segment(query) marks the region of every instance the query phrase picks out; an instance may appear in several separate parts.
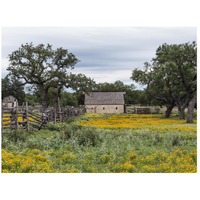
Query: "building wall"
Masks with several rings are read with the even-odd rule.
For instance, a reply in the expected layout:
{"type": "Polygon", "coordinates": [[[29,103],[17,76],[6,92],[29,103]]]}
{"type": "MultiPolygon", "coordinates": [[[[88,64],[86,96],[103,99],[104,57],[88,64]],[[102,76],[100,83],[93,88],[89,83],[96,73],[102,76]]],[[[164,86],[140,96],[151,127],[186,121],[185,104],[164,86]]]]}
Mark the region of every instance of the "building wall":
{"type": "Polygon", "coordinates": [[[15,100],[14,102],[3,103],[3,107],[9,108],[13,108],[16,107],[17,104],[15,100]]]}
{"type": "Polygon", "coordinates": [[[124,105],[87,105],[85,106],[86,108],[86,112],[89,113],[98,113],[100,114],[103,113],[101,114],[106,113],[124,113],[124,105]]]}

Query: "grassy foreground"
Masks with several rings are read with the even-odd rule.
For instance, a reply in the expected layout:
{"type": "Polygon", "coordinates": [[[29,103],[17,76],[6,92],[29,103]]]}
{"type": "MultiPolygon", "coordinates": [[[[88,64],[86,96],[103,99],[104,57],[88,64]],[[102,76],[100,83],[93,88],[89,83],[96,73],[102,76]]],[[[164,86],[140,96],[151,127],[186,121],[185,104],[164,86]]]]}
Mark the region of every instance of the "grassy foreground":
{"type": "Polygon", "coordinates": [[[163,172],[171,172],[192,173],[197,172],[197,153],[196,149],[197,143],[197,135],[196,124],[186,124],[184,120],[179,120],[177,116],[173,116],[169,119],[165,119],[160,115],[137,115],[133,114],[115,115],[102,115],[86,114],[77,118],[68,119],[65,123],[53,125],[49,123],[44,129],[39,132],[32,132],[16,131],[4,133],[2,137],[2,173],[11,172],[58,172],[62,173],[71,172],[142,172],[154,172],[158,173],[163,172]]]}

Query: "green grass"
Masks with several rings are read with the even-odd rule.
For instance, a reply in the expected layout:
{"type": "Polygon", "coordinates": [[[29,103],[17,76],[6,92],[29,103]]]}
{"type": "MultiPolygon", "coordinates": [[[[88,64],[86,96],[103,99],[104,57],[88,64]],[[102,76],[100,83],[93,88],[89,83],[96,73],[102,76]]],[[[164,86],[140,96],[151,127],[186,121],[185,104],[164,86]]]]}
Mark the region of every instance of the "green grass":
{"type": "MultiPolygon", "coordinates": [[[[9,170],[6,172],[193,172],[196,165],[196,157],[192,154],[196,149],[197,144],[196,133],[173,131],[167,131],[161,134],[159,131],[146,129],[142,130],[124,129],[103,129],[91,127],[83,127],[79,125],[63,123],[65,124],[58,125],[48,124],[45,129],[38,132],[13,131],[4,133],[2,137],[2,149],[6,150],[5,157],[3,164],[2,170],[9,170]],[[44,168],[44,171],[38,170],[41,169],[37,166],[30,164],[29,168],[25,167],[23,168],[21,163],[21,170],[14,165],[19,156],[29,157],[37,160],[32,153],[33,149],[38,149],[39,151],[38,155],[43,156],[44,161],[43,164],[51,166],[50,168],[44,168]],[[183,156],[181,161],[176,159],[179,158],[178,153],[183,156]],[[189,167],[186,168],[186,162],[189,162],[189,167]],[[10,158],[10,165],[7,163],[10,158]],[[193,161],[188,161],[190,157],[193,161]],[[173,166],[169,162],[174,162],[173,166]],[[163,166],[160,168],[156,167],[158,166],[163,166]],[[11,157],[7,156],[11,154],[11,157]]],[[[86,117],[82,116],[75,119],[71,119],[71,122],[78,120],[90,120],[86,117]]]]}

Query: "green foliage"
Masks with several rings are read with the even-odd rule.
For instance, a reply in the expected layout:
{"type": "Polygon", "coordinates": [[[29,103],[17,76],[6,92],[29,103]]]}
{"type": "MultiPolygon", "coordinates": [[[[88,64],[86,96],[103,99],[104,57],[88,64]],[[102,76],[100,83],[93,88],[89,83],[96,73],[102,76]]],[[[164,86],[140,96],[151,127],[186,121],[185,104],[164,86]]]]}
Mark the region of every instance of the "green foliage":
{"type": "MultiPolygon", "coordinates": [[[[101,143],[102,141],[98,133],[95,129],[96,128],[88,128],[84,129],[80,128],[82,129],[78,129],[71,134],[71,139],[74,139],[78,145],[83,146],[92,146],[94,147],[101,143]]],[[[69,133],[68,134],[69,136],[69,133]]]]}
{"type": "Polygon", "coordinates": [[[158,47],[155,58],[153,58],[152,66],[149,62],[144,64],[144,70],[140,70],[136,69],[133,71],[131,79],[141,84],[142,85],[146,86],[146,92],[156,99],[163,102],[167,105],[178,106],[181,118],[184,118],[184,110],[188,103],[195,93],[196,89],[197,71],[197,49],[196,44],[195,42],[191,43],[187,43],[178,45],[170,45],[164,44],[158,47]]]}
{"type": "MultiPolygon", "coordinates": [[[[68,53],[68,49],[58,48],[55,50],[53,50],[51,45],[47,44],[48,45],[41,44],[34,46],[32,42],[31,44],[26,43],[25,45],[21,45],[19,49],[13,52],[9,56],[9,61],[10,63],[7,69],[12,76],[17,78],[25,84],[30,84],[35,93],[39,93],[42,98],[42,105],[44,110],[48,105],[48,101],[55,106],[58,104],[58,98],[61,98],[61,93],[64,87],[72,89],[78,91],[84,91],[93,86],[96,83],[91,79],[82,74],[73,74],[68,71],[74,68],[74,67],[79,61],[73,53],[68,53]]],[[[31,102],[32,104],[35,102],[31,102]]]]}
{"type": "Polygon", "coordinates": [[[180,136],[179,135],[175,135],[174,137],[173,135],[172,142],[172,146],[176,146],[180,145],[180,136]]]}
{"type": "Polygon", "coordinates": [[[56,124],[51,124],[49,123],[45,125],[44,129],[46,129],[52,131],[60,131],[62,127],[60,125],[56,124]]]}
{"type": "Polygon", "coordinates": [[[75,121],[76,121],[76,117],[71,117],[64,119],[64,123],[68,123],[66,124],[71,123],[75,121]]]}
{"type": "Polygon", "coordinates": [[[78,101],[78,105],[84,105],[85,97],[85,95],[81,92],[77,92],[75,93],[76,97],[77,101],[78,101]]]}
{"type": "Polygon", "coordinates": [[[18,101],[19,105],[20,105],[24,102],[25,98],[24,86],[23,86],[22,82],[15,78],[15,77],[7,75],[6,77],[2,79],[2,99],[6,97],[11,95],[15,97],[18,101]]]}
{"type": "Polygon", "coordinates": [[[113,82],[115,83],[107,83],[107,82],[96,84],[96,91],[107,92],[121,92],[129,90],[134,90],[135,88],[135,86],[133,84],[129,85],[125,85],[122,81],[118,80],[118,81],[113,82]]]}
{"type": "Polygon", "coordinates": [[[27,93],[25,95],[25,102],[28,102],[28,105],[34,106],[39,105],[41,105],[41,100],[37,97],[38,96],[33,94],[27,93]]]}
{"type": "Polygon", "coordinates": [[[32,132],[28,132],[23,130],[12,130],[14,131],[10,131],[6,133],[7,139],[14,142],[24,142],[26,141],[26,137],[32,134],[30,133],[32,132]]]}
{"type": "Polygon", "coordinates": [[[68,105],[76,107],[78,106],[78,101],[75,93],[62,92],[62,94],[60,102],[61,107],[66,107],[68,105]]]}

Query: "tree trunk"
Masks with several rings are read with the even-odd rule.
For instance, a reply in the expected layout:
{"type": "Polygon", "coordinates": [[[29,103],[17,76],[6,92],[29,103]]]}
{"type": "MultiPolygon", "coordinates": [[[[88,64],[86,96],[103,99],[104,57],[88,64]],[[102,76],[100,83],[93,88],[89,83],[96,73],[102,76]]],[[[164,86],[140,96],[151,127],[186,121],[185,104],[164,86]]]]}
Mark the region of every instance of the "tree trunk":
{"type": "Polygon", "coordinates": [[[47,95],[48,91],[44,90],[42,92],[42,111],[44,112],[48,106],[48,96],[47,95]]]}
{"type": "Polygon", "coordinates": [[[57,109],[58,101],[58,97],[56,93],[55,95],[54,102],[53,106],[54,104],[54,109],[58,110],[57,109]]]}
{"type": "Polygon", "coordinates": [[[59,87],[57,92],[55,94],[54,104],[54,108],[57,109],[58,108],[59,110],[60,105],[61,91],[63,87],[62,85],[61,87],[59,87]]]}
{"type": "Polygon", "coordinates": [[[184,110],[185,112],[185,106],[178,106],[179,116],[180,119],[182,119],[180,120],[185,119],[185,115],[184,110]]]}
{"type": "Polygon", "coordinates": [[[187,119],[186,123],[193,123],[193,114],[195,105],[197,101],[197,92],[196,92],[193,97],[189,103],[188,108],[188,112],[187,119]]]}
{"type": "Polygon", "coordinates": [[[167,110],[165,112],[165,118],[169,118],[171,114],[172,110],[174,107],[174,105],[167,105],[167,110]]]}

